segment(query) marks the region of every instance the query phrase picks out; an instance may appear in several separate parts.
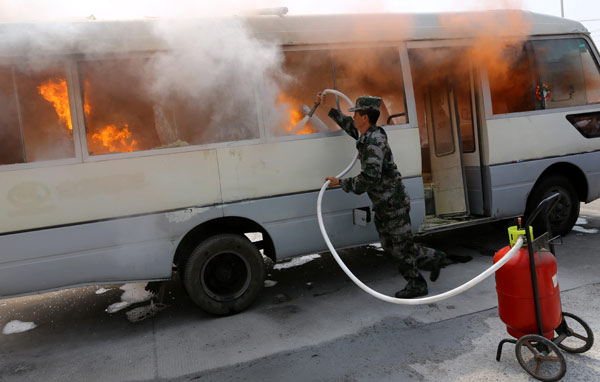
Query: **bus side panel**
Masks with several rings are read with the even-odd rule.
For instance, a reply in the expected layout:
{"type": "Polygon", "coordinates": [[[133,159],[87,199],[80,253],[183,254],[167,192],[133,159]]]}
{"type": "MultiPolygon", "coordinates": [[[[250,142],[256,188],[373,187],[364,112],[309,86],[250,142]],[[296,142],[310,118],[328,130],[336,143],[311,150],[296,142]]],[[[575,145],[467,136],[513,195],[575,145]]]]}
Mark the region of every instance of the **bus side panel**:
{"type": "MultiPolygon", "coordinates": [[[[584,137],[565,117],[569,114],[574,114],[583,112],[574,110],[556,112],[552,110],[546,110],[541,114],[533,114],[522,116],[514,116],[490,119],[486,121],[489,143],[489,152],[488,161],[489,165],[531,160],[600,150],[600,139],[584,137]]],[[[600,168],[600,164],[596,163],[597,172],[600,168]]],[[[586,112],[592,112],[594,109],[587,109],[586,112]]]]}
{"type": "MultiPolygon", "coordinates": [[[[245,217],[255,221],[262,225],[273,239],[277,253],[277,258],[281,259],[301,254],[322,252],[327,250],[319,228],[316,213],[316,207],[318,191],[255,200],[231,204],[224,206],[224,215],[229,216],[236,216],[245,217]]],[[[336,188],[326,192],[323,199],[322,208],[325,227],[332,243],[337,248],[368,244],[379,240],[373,221],[373,214],[370,222],[365,226],[355,225],[353,218],[353,208],[371,207],[371,203],[366,193],[358,196],[336,188]]],[[[414,233],[418,230],[424,219],[425,207],[423,196],[422,177],[404,178],[404,184],[411,198],[411,212],[412,226],[414,233]]]]}
{"type": "MultiPolygon", "coordinates": [[[[223,201],[225,202],[320,189],[325,177],[336,175],[348,165],[356,153],[355,141],[346,134],[342,135],[308,139],[299,139],[239,147],[218,149],[218,159],[223,201]]],[[[402,128],[387,131],[396,163],[404,177],[421,176],[420,144],[417,128],[402,128]]],[[[358,162],[347,176],[357,175],[361,167],[358,162]]]]}
{"type": "Polygon", "coordinates": [[[87,284],[139,280],[161,279],[170,278],[174,253],[180,238],[197,225],[207,220],[223,216],[220,206],[209,208],[191,208],[172,212],[132,217],[39,230],[0,236],[0,296],[9,296],[87,284]]]}
{"type": "MultiPolygon", "coordinates": [[[[226,216],[242,216],[258,222],[266,228],[274,241],[278,259],[301,254],[325,251],[326,247],[319,230],[316,215],[317,192],[312,191],[322,188],[325,176],[335,176],[349,164],[356,152],[355,141],[345,134],[335,136],[296,139],[241,147],[218,149],[218,158],[223,198],[224,202],[250,198],[262,198],[277,194],[298,193],[293,195],[256,200],[242,204],[227,205],[224,212],[226,216]]],[[[334,246],[341,247],[368,243],[378,240],[373,223],[365,227],[353,225],[353,209],[372,205],[366,195],[347,195],[340,189],[327,192],[323,202],[324,220],[334,246]]],[[[405,179],[405,184],[412,199],[413,208],[411,212],[415,232],[424,219],[424,207],[419,136],[417,128],[386,129],[396,163],[405,179]]],[[[347,176],[357,175],[360,169],[358,161],[347,176]]]]}
{"type": "Polygon", "coordinates": [[[586,176],[588,184],[588,202],[600,197],[600,171],[598,167],[600,163],[600,151],[530,161],[489,166],[485,168],[491,181],[492,197],[492,215],[498,217],[507,217],[520,215],[524,213],[528,196],[542,172],[555,163],[570,163],[580,168],[586,176]]]}
{"type": "Polygon", "coordinates": [[[468,196],[470,206],[470,210],[471,214],[475,214],[482,215],[483,211],[482,209],[484,205],[483,196],[483,185],[482,180],[481,167],[477,166],[465,166],[464,168],[465,172],[468,196]],[[479,209],[474,209],[473,206],[479,206],[479,209]]]}
{"type": "Polygon", "coordinates": [[[144,156],[58,166],[0,172],[0,196],[5,198],[0,205],[0,233],[91,221],[202,205],[215,204],[221,202],[216,154],[214,149],[181,153],[144,156]]]}

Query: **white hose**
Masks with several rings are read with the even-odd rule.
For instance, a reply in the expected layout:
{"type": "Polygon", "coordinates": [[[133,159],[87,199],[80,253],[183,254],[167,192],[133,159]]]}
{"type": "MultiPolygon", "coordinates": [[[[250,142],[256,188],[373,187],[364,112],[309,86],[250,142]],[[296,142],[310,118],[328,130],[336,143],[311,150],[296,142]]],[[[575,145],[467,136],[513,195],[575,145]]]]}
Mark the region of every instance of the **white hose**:
{"type": "MultiPolygon", "coordinates": [[[[341,259],[331,242],[326,231],[323,221],[322,212],[322,201],[325,190],[329,187],[330,182],[329,180],[324,183],[319,193],[317,203],[317,214],[319,226],[323,237],[329,249],[337,263],[351,280],[364,291],[376,298],[390,303],[406,305],[417,305],[434,303],[451,297],[461,293],[473,287],[494,273],[513,257],[519,250],[523,244],[523,237],[519,236],[515,244],[508,253],[503,256],[502,259],[474,278],[466,283],[442,294],[422,298],[408,299],[402,299],[389,296],[380,293],[370,288],[357,278],[347,267],[341,259]]],[[[352,107],[353,105],[349,98],[342,93],[338,91],[330,89],[325,89],[322,94],[332,93],[344,98],[352,107]]],[[[358,157],[358,153],[348,167],[335,177],[340,178],[346,174],[354,165],[358,157]]]]}

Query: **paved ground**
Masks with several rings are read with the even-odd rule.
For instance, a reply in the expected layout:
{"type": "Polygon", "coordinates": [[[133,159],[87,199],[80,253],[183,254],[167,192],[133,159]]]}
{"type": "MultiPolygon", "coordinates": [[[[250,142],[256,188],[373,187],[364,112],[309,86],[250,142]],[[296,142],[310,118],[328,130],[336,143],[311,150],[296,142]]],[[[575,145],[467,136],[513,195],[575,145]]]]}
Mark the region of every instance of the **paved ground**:
{"type": "MultiPolygon", "coordinates": [[[[320,381],[532,381],[515,360],[514,345],[506,344],[501,362],[494,361],[497,342],[506,336],[504,326],[497,316],[494,279],[489,279],[463,294],[436,304],[415,307],[397,306],[375,300],[352,284],[337,266],[329,254],[304,265],[271,271],[269,279],[278,283],[266,289],[259,301],[246,312],[232,317],[214,318],[196,309],[176,282],[169,283],[166,302],[170,306],[152,318],[136,323],[127,321],[126,312],[148,303],[142,303],[113,314],[104,311],[108,306],[120,300],[122,292],[115,286],[104,294],[95,294],[99,287],[87,287],[16,299],[0,300],[0,329],[11,320],[34,321],[39,327],[27,332],[0,336],[0,381],[247,381],[251,380],[320,381]]],[[[600,338],[600,272],[600,234],[572,232],[564,238],[565,244],[557,249],[563,309],[583,317],[600,338]]],[[[470,279],[490,265],[492,253],[506,244],[506,235],[494,225],[484,225],[428,238],[429,244],[452,253],[474,256],[470,263],[452,265],[443,270],[438,282],[430,284],[431,294],[444,292],[470,279]]],[[[393,264],[371,246],[344,251],[343,258],[362,280],[379,291],[389,294],[402,287],[402,278],[395,272],[393,264]]],[[[580,355],[565,354],[568,368],[564,381],[600,381],[600,348],[597,344],[589,351],[580,355]]],[[[600,202],[582,206],[583,228],[600,228],[600,202]]]]}

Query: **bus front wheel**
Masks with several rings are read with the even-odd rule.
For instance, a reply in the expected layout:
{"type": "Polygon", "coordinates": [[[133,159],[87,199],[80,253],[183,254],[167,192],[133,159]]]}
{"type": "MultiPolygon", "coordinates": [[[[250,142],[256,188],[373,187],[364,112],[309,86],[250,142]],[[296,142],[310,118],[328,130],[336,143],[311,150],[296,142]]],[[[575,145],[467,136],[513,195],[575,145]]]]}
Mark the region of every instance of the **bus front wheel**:
{"type": "MultiPolygon", "coordinates": [[[[554,208],[548,215],[552,234],[565,235],[571,231],[576,222],[579,215],[580,207],[580,202],[578,194],[571,182],[566,177],[559,175],[553,175],[545,178],[534,188],[527,206],[527,211],[526,215],[533,211],[540,202],[547,197],[555,193],[560,194],[558,202],[554,208]]],[[[546,231],[545,222],[543,218],[539,217],[533,222],[534,230],[534,235],[539,236],[539,234],[546,231]]]]}
{"type": "Polygon", "coordinates": [[[264,263],[262,256],[258,249],[244,236],[233,234],[219,234],[202,241],[192,252],[185,266],[183,281],[186,291],[195,304],[207,312],[216,315],[228,315],[240,312],[249,306],[258,296],[264,285],[265,274],[264,263]]]}

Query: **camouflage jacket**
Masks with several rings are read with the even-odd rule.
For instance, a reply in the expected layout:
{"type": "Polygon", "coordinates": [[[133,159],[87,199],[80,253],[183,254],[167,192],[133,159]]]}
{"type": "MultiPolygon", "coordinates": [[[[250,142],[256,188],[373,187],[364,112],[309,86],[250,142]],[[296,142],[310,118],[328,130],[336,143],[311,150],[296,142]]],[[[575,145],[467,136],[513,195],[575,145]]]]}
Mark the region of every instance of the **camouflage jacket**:
{"type": "Polygon", "coordinates": [[[357,176],[340,180],[340,185],[344,191],[359,194],[367,192],[372,202],[376,215],[381,219],[398,215],[408,207],[410,202],[404,187],[401,176],[394,161],[391,149],[388,143],[387,136],[383,128],[373,125],[360,137],[357,129],[352,118],[344,115],[336,109],[331,109],[329,115],[338,125],[357,141],[356,146],[359,153],[359,159],[361,163],[361,172],[357,176]]]}

